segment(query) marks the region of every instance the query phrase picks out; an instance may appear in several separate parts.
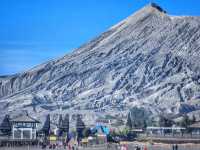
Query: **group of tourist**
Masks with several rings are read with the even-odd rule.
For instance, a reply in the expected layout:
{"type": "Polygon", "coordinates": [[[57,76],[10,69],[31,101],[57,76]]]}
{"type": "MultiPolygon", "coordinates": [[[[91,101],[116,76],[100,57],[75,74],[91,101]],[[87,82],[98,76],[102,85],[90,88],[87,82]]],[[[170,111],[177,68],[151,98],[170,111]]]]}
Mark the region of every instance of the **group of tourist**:
{"type": "Polygon", "coordinates": [[[65,143],[59,142],[61,143],[57,142],[59,143],[52,143],[54,144],[49,143],[49,144],[42,143],[41,146],[42,149],[47,149],[45,148],[54,149],[58,149],[59,147],[59,149],[63,148],[69,150],[78,150],[78,143],[69,143],[71,142],[67,143],[65,143]]]}

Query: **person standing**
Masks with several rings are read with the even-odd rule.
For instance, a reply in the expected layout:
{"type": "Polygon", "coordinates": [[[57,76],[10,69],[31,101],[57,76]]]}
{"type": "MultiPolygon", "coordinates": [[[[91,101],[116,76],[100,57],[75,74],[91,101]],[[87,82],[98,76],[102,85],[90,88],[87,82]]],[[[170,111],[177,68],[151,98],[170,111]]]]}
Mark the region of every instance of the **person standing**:
{"type": "Polygon", "coordinates": [[[125,147],[125,150],[128,150],[128,145],[126,143],[125,147]]]}
{"type": "Polygon", "coordinates": [[[147,150],[147,146],[144,146],[144,150],[147,150]]]}
{"type": "Polygon", "coordinates": [[[71,146],[69,142],[68,145],[68,150],[71,150],[71,146]]]}
{"type": "Polygon", "coordinates": [[[175,147],[175,150],[178,150],[178,145],[176,143],[175,147]]]}

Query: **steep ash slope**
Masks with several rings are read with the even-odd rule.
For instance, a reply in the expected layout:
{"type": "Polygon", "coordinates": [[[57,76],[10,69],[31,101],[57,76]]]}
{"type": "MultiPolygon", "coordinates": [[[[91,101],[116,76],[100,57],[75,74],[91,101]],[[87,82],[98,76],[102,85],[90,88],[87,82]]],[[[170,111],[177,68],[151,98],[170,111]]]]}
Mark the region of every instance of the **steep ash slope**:
{"type": "Polygon", "coordinates": [[[199,102],[200,92],[200,58],[200,17],[173,17],[166,14],[165,11],[156,5],[148,5],[111,28],[100,36],[60,59],[53,60],[38,66],[26,72],[6,77],[0,77],[0,106],[2,114],[9,112],[12,113],[19,113],[23,110],[27,110],[32,114],[41,115],[50,112],[55,113],[62,108],[66,112],[81,112],[88,112],[98,114],[116,114],[120,112],[126,111],[133,106],[141,106],[155,113],[163,112],[176,114],[195,111],[200,109],[199,102]]]}

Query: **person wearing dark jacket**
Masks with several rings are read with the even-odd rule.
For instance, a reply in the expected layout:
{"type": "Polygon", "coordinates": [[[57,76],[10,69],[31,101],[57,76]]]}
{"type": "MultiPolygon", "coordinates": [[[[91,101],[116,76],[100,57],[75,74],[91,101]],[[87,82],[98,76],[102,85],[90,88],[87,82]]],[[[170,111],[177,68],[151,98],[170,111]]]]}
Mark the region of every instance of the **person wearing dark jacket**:
{"type": "Polygon", "coordinates": [[[175,150],[178,150],[178,145],[176,143],[175,147],[175,150]]]}

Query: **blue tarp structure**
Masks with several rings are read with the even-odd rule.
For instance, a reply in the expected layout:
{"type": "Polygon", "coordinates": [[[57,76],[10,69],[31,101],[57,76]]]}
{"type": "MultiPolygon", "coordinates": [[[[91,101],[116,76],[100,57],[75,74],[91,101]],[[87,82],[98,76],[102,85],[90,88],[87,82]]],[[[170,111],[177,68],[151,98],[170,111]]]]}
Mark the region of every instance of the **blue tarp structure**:
{"type": "Polygon", "coordinates": [[[104,132],[107,136],[109,133],[109,128],[105,126],[102,126],[103,134],[104,132]]]}
{"type": "Polygon", "coordinates": [[[96,127],[92,128],[91,131],[93,134],[96,133],[100,132],[99,131],[106,135],[110,134],[109,133],[109,128],[105,126],[100,125],[96,125],[96,127]]]}

